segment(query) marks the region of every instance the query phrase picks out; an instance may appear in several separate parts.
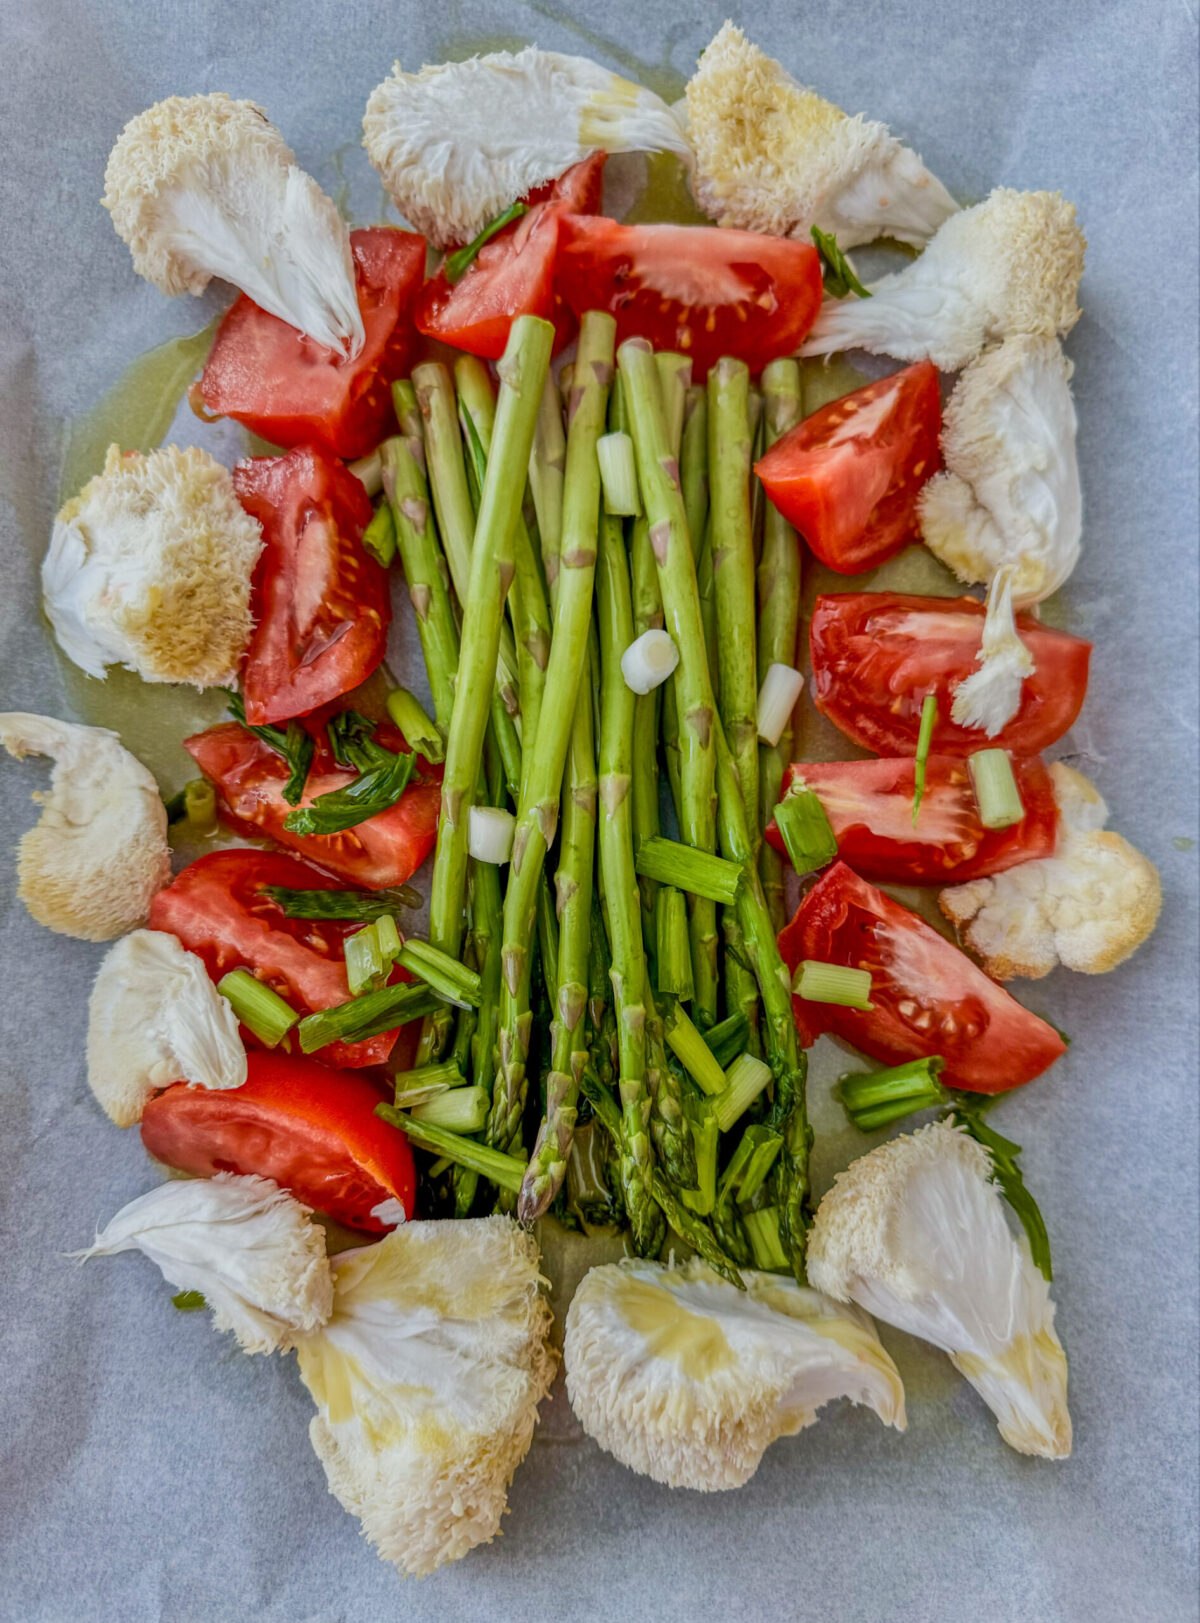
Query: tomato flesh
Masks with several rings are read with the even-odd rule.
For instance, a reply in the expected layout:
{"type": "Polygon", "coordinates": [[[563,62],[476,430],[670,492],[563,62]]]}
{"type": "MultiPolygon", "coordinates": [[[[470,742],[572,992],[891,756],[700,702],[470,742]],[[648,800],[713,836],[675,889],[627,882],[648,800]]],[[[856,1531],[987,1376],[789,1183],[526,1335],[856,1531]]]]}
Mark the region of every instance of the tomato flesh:
{"type": "MultiPolygon", "coordinates": [[[[836,762],[800,762],[786,769],[783,792],[795,784],[809,787],[818,795],[837,839],[839,856],[860,875],[875,882],[903,884],[951,884],[996,874],[1023,862],[1052,855],[1056,844],[1057,810],[1052,781],[1040,758],[1013,758],[1012,767],[1026,815],[1020,822],[1000,830],[986,829],[981,823],[966,761],[962,757],[932,755],[927,759],[924,791],[915,827],[912,816],[916,764],[911,756],[836,762]]],[[[766,839],[781,853],[787,853],[775,821],[765,828],[766,839]]]]}
{"type": "Polygon", "coordinates": [[[209,413],[234,418],[273,444],[285,447],[314,442],[338,457],[351,458],[366,454],[395,429],[389,382],[404,375],[412,344],[412,309],[424,278],[426,239],[409,232],[379,227],[351,232],[350,239],[366,342],[354,360],[309,338],[241,295],[221,322],[201,380],[201,397],[209,413]]]}
{"type": "Polygon", "coordinates": [[[528,313],[555,323],[555,353],[568,344],[576,328],[575,317],[555,289],[555,261],[561,219],[571,210],[599,207],[605,154],[598,152],[527,196],[528,211],[486,243],[468,269],[452,286],[442,268],[424,285],[417,303],[415,322],[420,333],[486,359],[502,357],[514,318],[528,313]]]}
{"type": "Polygon", "coordinates": [[[678,351],[692,358],[694,380],[702,381],[720,355],[738,355],[755,374],[772,359],[793,353],[809,331],[820,308],[823,290],[819,256],[812,245],[740,230],[670,225],[623,225],[602,217],[567,215],[560,224],[555,284],[577,317],[592,309],[608,310],[616,318],[618,343],[634,335],[648,338],[655,348],[678,351]]]}
{"type": "Polygon", "coordinates": [[[1016,615],[1017,630],[1036,663],[1034,672],[1024,683],[1018,713],[992,738],[979,729],[958,726],[951,717],[955,688],[977,669],[986,609],[973,598],[946,599],[891,593],[851,593],[818,596],[809,633],[816,707],[854,742],[881,755],[915,755],[924,700],[933,693],[939,706],[931,749],[940,754],[965,755],[990,747],[1004,748],[1019,756],[1034,756],[1056,741],[1075,722],[1086,694],[1091,643],[1047,628],[1027,615],[1016,615]]]}
{"type": "MultiPolygon", "coordinates": [[[[419,780],[412,780],[397,804],[353,827],[332,835],[301,835],[285,829],[284,820],[293,808],[282,798],[289,771],[280,756],[236,723],[227,723],[186,739],[184,746],[217,790],[224,818],[246,835],[265,835],[343,879],[373,891],[407,881],[434,848],[441,791],[441,769],[420,763],[419,780]]],[[[353,774],[337,766],[322,731],[309,726],[317,742],[302,804],[353,781],[353,774]]],[[[380,727],[375,736],[386,748],[403,748],[403,742],[393,728],[380,727]]]]}
{"type": "Polygon", "coordinates": [[[774,506],[798,529],[817,558],[839,573],[852,574],[877,567],[917,537],[916,504],[921,485],[940,468],[941,406],[937,371],[927,360],[837,399],[800,422],[761,458],[754,468],[774,506]]]}
{"type": "MultiPolygon", "coordinates": [[[[152,902],[148,927],[173,934],[188,950],[200,957],[214,982],[236,968],[246,968],[303,1015],[348,1001],[350,995],[344,962],[344,940],[362,925],[340,921],[293,919],[264,890],[268,885],[300,890],[336,889],[340,883],[295,857],[267,851],[238,849],[209,853],[187,866],[152,902]]],[[[396,1030],[354,1044],[332,1043],[314,1057],[327,1066],[356,1068],[384,1064],[397,1040],[396,1030]]],[[[243,1040],[256,1044],[253,1034],[243,1028],[243,1040]]]]}
{"type": "Polygon", "coordinates": [[[868,969],[872,975],[871,1011],[792,999],[800,1031],[832,1033],[885,1066],[939,1054],[946,1062],[941,1081],[949,1087],[986,1093],[1003,1092],[1033,1080],[1065,1052],[1066,1045],[1055,1029],[1029,1011],[921,918],[883,894],[840,861],[831,866],[805,898],[778,940],[781,952],[793,975],[800,961],[811,960],[868,969]]]}
{"type": "Polygon", "coordinates": [[[360,481],[324,451],[308,445],[277,458],[252,458],[236,464],[233,481],[241,504],[261,525],[265,545],[254,574],[252,609],[256,623],[245,658],[243,684],[246,719],[253,726],[301,716],[345,694],[365,680],[383,659],[392,612],[387,572],[361,545],[361,536],[374,511],[360,481]]]}
{"type": "Polygon", "coordinates": [[[174,1169],[203,1178],[221,1172],[268,1177],[293,1193],[298,1200],[351,1227],[378,1235],[396,1226],[372,1215],[372,1209],[388,1199],[398,1200],[408,1218],[414,1213],[416,1179],[413,1158],[405,1137],[374,1114],[384,1096],[363,1076],[280,1054],[249,1052],[247,1081],[238,1089],[212,1090],[176,1083],[148,1103],[140,1127],[147,1152],[174,1169]]]}

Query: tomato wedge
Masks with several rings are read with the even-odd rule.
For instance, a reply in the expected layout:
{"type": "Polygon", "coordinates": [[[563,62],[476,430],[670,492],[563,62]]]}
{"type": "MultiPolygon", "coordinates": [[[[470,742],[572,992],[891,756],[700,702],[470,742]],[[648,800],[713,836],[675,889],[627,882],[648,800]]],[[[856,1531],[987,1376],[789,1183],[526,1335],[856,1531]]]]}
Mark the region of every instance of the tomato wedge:
{"type": "Polygon", "coordinates": [[[360,481],[327,453],[309,445],[277,458],[252,458],[236,464],[233,483],[244,509],[261,523],[265,546],[255,571],[252,608],[256,621],[242,673],[247,722],[259,725],[300,716],[343,695],[365,680],[384,657],[392,605],[386,571],[361,545],[361,534],[372,518],[373,508],[360,481]]]}
{"type": "Polygon", "coordinates": [[[693,359],[693,377],[700,382],[720,355],[739,355],[755,374],[772,359],[793,353],[808,332],[820,308],[823,290],[819,255],[812,245],[736,229],[667,225],[623,225],[602,217],[567,215],[560,224],[555,284],[577,317],[592,308],[608,310],[616,317],[618,341],[641,335],[659,349],[678,350],[693,359]]]}
{"type": "MultiPolygon", "coordinates": [[[[1026,861],[1051,855],[1056,844],[1057,808],[1051,779],[1039,757],[1012,759],[1012,768],[1026,813],[1021,822],[998,831],[983,828],[965,759],[935,754],[927,758],[924,794],[915,828],[912,817],[915,765],[912,756],[850,761],[796,763],[786,770],[784,789],[799,783],[816,792],[837,838],[839,856],[859,874],[876,882],[919,885],[957,883],[998,873],[1026,861]]],[[[765,829],[766,838],[780,853],[787,853],[774,820],[765,829]]]]}
{"type": "Polygon", "coordinates": [[[363,348],[353,360],[308,338],[241,295],[222,320],[201,380],[200,395],[208,412],[236,419],[273,444],[285,447],[314,442],[338,457],[352,458],[368,453],[395,427],[389,383],[404,374],[412,343],[411,311],[423,281],[426,259],[425,238],[406,231],[379,227],[351,232],[350,238],[365,336],[363,348]]]}
{"type": "Polygon", "coordinates": [[[994,738],[951,720],[954,689],[976,669],[985,615],[984,605],[970,598],[947,599],[889,593],[854,593],[818,596],[809,632],[816,707],[855,743],[882,755],[915,755],[924,698],[935,693],[939,709],[931,747],[939,754],[966,755],[987,747],[1004,747],[1016,755],[1033,756],[1057,740],[1076,721],[1086,693],[1091,643],[1047,628],[1025,614],[1015,617],[1019,634],[1035,660],[1035,672],[1025,681],[1019,711],[994,738]]]}
{"type": "MultiPolygon", "coordinates": [[[[189,950],[201,958],[214,982],[235,968],[246,968],[300,1013],[307,1014],[345,1002],[350,996],[344,962],[344,940],[361,925],[336,921],[293,919],[263,890],[267,885],[300,890],[333,890],[340,883],[293,856],[259,850],[236,849],[212,852],[189,864],[152,902],[148,927],[171,933],[189,950]]],[[[316,1058],[326,1066],[354,1068],[384,1064],[397,1040],[396,1030],[353,1044],[334,1043],[319,1051],[316,1058]]],[[[243,1040],[255,1044],[253,1034],[243,1029],[243,1040]]]]}
{"type": "Polygon", "coordinates": [[[306,1204],[350,1227],[378,1234],[396,1226],[372,1214],[382,1202],[395,1198],[410,1218],[415,1208],[416,1178],[412,1154],[405,1137],[374,1114],[384,1096],[362,1076],[276,1053],[248,1053],[248,1080],[238,1089],[212,1090],[176,1083],[148,1103],[140,1127],[147,1152],[174,1169],[203,1178],[222,1171],[271,1178],[306,1204]]]}
{"type": "Polygon", "coordinates": [[[462,277],[452,286],[442,268],[425,285],[418,300],[415,319],[419,332],[479,356],[494,359],[502,356],[514,318],[527,313],[555,322],[555,352],[563,348],[575,332],[576,320],[554,288],[554,273],[560,221],[568,211],[599,208],[606,154],[599,151],[527,196],[528,211],[486,243],[462,277]]]}
{"type": "Polygon", "coordinates": [[[800,961],[811,960],[868,969],[872,975],[871,1011],[793,1000],[800,1030],[830,1032],[884,1065],[940,1054],[946,1063],[941,1079],[946,1086],[986,1093],[1003,1092],[1033,1080],[1065,1052],[1066,1044],[1053,1028],[1026,1009],[920,917],[883,894],[840,861],[832,865],[806,897],[778,940],[781,952],[793,975],[800,961]]]}
{"type": "Polygon", "coordinates": [[[916,502],[922,484],[940,468],[941,406],[937,370],[927,360],[850,393],[807,417],[779,440],[754,467],[767,494],[781,514],[800,531],[813,553],[830,568],[847,575],[877,567],[917,537],[916,502]]]}
{"type": "MultiPolygon", "coordinates": [[[[315,862],[329,872],[368,889],[378,889],[406,882],[430,853],[436,840],[441,770],[422,762],[419,781],[414,780],[395,805],[355,826],[334,835],[299,835],[284,829],[284,819],[293,808],[282,798],[289,771],[281,757],[235,722],[220,725],[185,740],[183,744],[218,791],[223,815],[236,828],[249,835],[265,835],[315,862]]],[[[302,804],[350,782],[354,775],[337,766],[322,731],[310,726],[317,742],[302,804]]],[[[374,736],[388,748],[403,748],[399,733],[382,725],[374,736]]]]}

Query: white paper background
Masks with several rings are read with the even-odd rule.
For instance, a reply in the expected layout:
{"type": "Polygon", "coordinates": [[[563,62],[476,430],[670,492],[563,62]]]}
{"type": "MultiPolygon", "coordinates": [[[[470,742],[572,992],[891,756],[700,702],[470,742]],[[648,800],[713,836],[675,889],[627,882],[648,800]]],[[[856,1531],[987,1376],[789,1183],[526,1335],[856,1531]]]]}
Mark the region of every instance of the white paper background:
{"type": "MultiPolygon", "coordinates": [[[[330,1496],[305,1436],[311,1408],[290,1361],[243,1358],[198,1315],[178,1316],[152,1267],[129,1258],[77,1271],[60,1256],[154,1179],[136,1136],[109,1128],[87,1091],[83,1066],[85,999],[100,950],[42,932],[14,900],[11,863],[0,864],[5,1039],[0,1057],[0,1207],[4,1220],[0,1616],[16,1623],[308,1620],[731,1617],[861,1620],[1182,1620],[1196,1617],[1196,871],[1196,694],[1196,25],[1186,1],[836,0],[805,7],[763,2],[740,16],[754,39],[841,104],[888,120],[961,198],[982,197],[993,184],[1060,187],[1077,202],[1090,241],[1082,323],[1072,338],[1087,511],[1086,551],[1068,595],[1069,624],[1098,642],[1088,703],[1075,736],[1123,831],[1160,863],[1167,899],[1157,936],[1129,965],[1102,983],[1060,973],[1026,996],[1075,1037],[1068,1059],[1004,1111],[1053,1234],[1061,1331],[1070,1356],[1076,1455],[1052,1467],[1007,1452],[969,1389],[914,1362],[904,1337],[885,1335],[910,1381],[910,1431],[902,1438],[849,1409],[770,1451],[753,1483],[735,1496],[671,1493],[622,1470],[579,1436],[559,1387],[512,1493],[504,1539],[417,1587],[376,1561],[330,1496]]],[[[514,36],[628,65],[618,46],[684,74],[725,15],[724,4],[577,0],[578,27],[542,5],[180,4],[4,0],[0,118],[0,500],[3,706],[71,713],[37,606],[36,571],[54,507],[61,430],[152,344],[199,329],[220,301],[165,300],[136,278],[98,203],[108,146],[127,118],[167,93],[220,89],[264,102],[307,166],[332,190],[345,180],[358,218],[377,217],[380,189],[357,143],[361,105],[398,54],[408,66],[514,36]]],[[[7,846],[27,824],[37,770],[0,765],[0,813],[7,846]]]]}

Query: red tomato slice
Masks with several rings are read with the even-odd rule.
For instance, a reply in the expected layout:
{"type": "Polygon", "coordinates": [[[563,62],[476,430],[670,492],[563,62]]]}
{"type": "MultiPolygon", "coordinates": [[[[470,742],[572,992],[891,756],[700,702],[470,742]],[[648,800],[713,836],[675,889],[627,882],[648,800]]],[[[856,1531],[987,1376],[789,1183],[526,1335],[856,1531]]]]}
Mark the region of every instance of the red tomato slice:
{"type": "MultiPolygon", "coordinates": [[[[361,925],[334,921],[292,919],[263,891],[266,885],[307,890],[337,889],[340,883],[294,857],[266,851],[238,849],[212,852],[187,866],[152,902],[148,927],[171,933],[190,951],[200,956],[214,982],[235,968],[246,968],[302,1014],[307,1014],[345,1002],[350,996],[344,962],[344,940],[361,925]]],[[[319,1051],[315,1059],[329,1067],[381,1066],[391,1053],[398,1034],[394,1031],[354,1044],[334,1043],[319,1051]]],[[[254,1036],[243,1028],[243,1039],[254,1044],[254,1036]]]]}
{"type": "MultiPolygon", "coordinates": [[[[266,835],[340,877],[372,890],[406,882],[426,858],[435,844],[440,797],[441,770],[422,762],[419,781],[413,781],[395,805],[357,825],[334,835],[298,835],[284,829],[284,819],[292,809],[281,795],[288,775],[285,763],[269,747],[236,723],[227,723],[185,740],[184,746],[217,789],[225,819],[248,835],[266,835]]],[[[302,804],[350,782],[354,775],[336,766],[323,735],[313,730],[318,741],[302,804]]],[[[398,732],[381,727],[375,737],[388,748],[402,747],[398,732]]]]}
{"type": "MultiPolygon", "coordinates": [[[[1051,778],[1039,758],[1013,758],[1012,768],[1026,813],[1022,821],[1003,830],[987,830],[980,821],[965,759],[932,754],[927,760],[924,792],[916,827],[912,818],[915,766],[912,756],[837,762],[801,762],[788,767],[783,789],[797,783],[811,788],[819,798],[837,838],[840,857],[861,875],[876,882],[904,884],[949,884],[991,875],[1028,860],[1050,856],[1056,844],[1057,810],[1051,778]]],[[[787,853],[774,820],[766,828],[766,839],[781,853],[787,853]]]]}
{"type": "Polygon", "coordinates": [[[279,458],[252,458],[235,465],[233,482],[242,506],[262,525],[265,546],[255,571],[253,609],[256,621],[242,673],[246,719],[253,726],[301,716],[345,694],[365,680],[383,659],[391,616],[391,600],[386,570],[361,546],[361,537],[374,512],[361,482],[341,464],[316,447],[300,447],[279,458]]]}
{"type": "Polygon", "coordinates": [[[940,468],[941,409],[937,370],[927,360],[835,400],[798,424],[766,453],[754,467],[775,507],[798,529],[817,558],[839,573],[852,574],[877,567],[917,536],[916,501],[922,484],[940,468]]]}
{"type": "Polygon", "coordinates": [[[208,412],[234,418],[275,445],[290,447],[305,442],[318,444],[338,457],[353,458],[370,452],[395,426],[389,384],[404,373],[412,339],[411,312],[425,273],[426,239],[409,232],[380,227],[351,232],[359,305],[365,329],[364,347],[353,360],[308,338],[241,295],[222,320],[202,377],[201,396],[208,412]]]}
{"type": "Polygon", "coordinates": [[[872,974],[871,1011],[793,1000],[799,1028],[829,1031],[885,1065],[938,1054],[947,1062],[941,1079],[946,1086],[986,1093],[1003,1092],[1033,1080],[1065,1052],[1066,1045],[1055,1029],[1027,1010],[920,917],[890,899],[837,861],[808,894],[778,940],[781,952],[793,974],[801,960],[812,960],[868,969],[872,974]]]}
{"type": "Polygon", "coordinates": [[[383,1096],[367,1079],[353,1072],[337,1072],[306,1059],[271,1053],[250,1052],[248,1080],[238,1089],[213,1090],[176,1083],[148,1103],[140,1127],[147,1152],[174,1169],[205,1178],[221,1171],[271,1178],[306,1204],[348,1226],[378,1234],[395,1227],[372,1216],[372,1209],[390,1198],[398,1200],[409,1218],[414,1212],[416,1179],[412,1154],[405,1137],[374,1114],[383,1096]]]}
{"type": "Polygon", "coordinates": [[[950,719],[955,687],[976,669],[985,613],[983,604],[970,598],[946,599],[889,593],[856,593],[819,596],[809,630],[814,692],[817,708],[855,743],[883,755],[915,755],[924,698],[935,693],[939,709],[931,747],[936,753],[962,755],[997,746],[1022,756],[1035,755],[1057,740],[1076,721],[1086,693],[1091,643],[1047,628],[1027,615],[1016,616],[1017,629],[1035,661],[1035,672],[1025,681],[1019,711],[997,736],[990,738],[979,729],[960,727],[950,719]]]}
{"type": "Polygon", "coordinates": [[[793,353],[808,332],[820,308],[823,290],[819,255],[811,245],[740,230],[668,225],[622,225],[604,217],[569,216],[561,222],[555,284],[577,317],[590,309],[606,309],[616,317],[618,342],[635,335],[648,338],[656,348],[680,351],[692,358],[694,378],[700,382],[720,355],[735,354],[745,360],[754,374],[773,358],[793,353]]]}
{"type": "Polygon", "coordinates": [[[556,329],[555,352],[564,347],[575,331],[575,318],[554,289],[554,270],[560,220],[567,211],[599,207],[605,153],[596,153],[528,195],[529,211],[488,241],[456,284],[451,285],[441,269],[424,286],[417,304],[416,325],[419,332],[481,357],[496,359],[502,356],[514,318],[529,313],[554,322],[556,329]]]}

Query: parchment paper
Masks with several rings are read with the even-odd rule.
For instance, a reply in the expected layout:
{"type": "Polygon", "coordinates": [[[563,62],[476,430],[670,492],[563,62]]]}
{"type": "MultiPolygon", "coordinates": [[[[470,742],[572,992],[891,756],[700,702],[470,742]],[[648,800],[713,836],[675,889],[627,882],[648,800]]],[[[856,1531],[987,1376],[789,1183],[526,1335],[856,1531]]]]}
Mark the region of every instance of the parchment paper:
{"type": "MultiPolygon", "coordinates": [[[[390,1618],[480,1620],[701,1617],[995,1623],[1019,1619],[1170,1623],[1196,1617],[1197,1222],[1196,927],[1196,28],[1187,0],[832,0],[811,7],[761,2],[739,17],[755,40],[844,107],[888,120],[966,200],[997,185],[1061,187],[1078,205],[1090,242],[1082,322],[1072,338],[1087,516],[1085,552],[1066,599],[1069,626],[1097,640],[1090,695],[1073,739],[1123,830],[1161,866],[1167,899],[1157,935],[1127,966],[1102,982],[1062,973],[1021,993],[1075,1038],[1068,1058],[1004,1110],[1053,1235],[1059,1323],[1070,1358],[1075,1457],[1055,1466],[1011,1454],[970,1389],[885,1329],[909,1386],[909,1433],[885,1432],[870,1414],[837,1406],[805,1435],[776,1445],[740,1494],[671,1493],[623,1470],[579,1434],[559,1386],[513,1489],[504,1538],[419,1586],[376,1560],[330,1494],[305,1436],[311,1407],[291,1360],[244,1357],[199,1314],[178,1315],[154,1267],[135,1257],[78,1268],[61,1257],[155,1178],[136,1135],[111,1128],[87,1092],[83,1061],[86,996],[101,950],[41,931],[15,901],[12,862],[1,860],[3,1012],[0,1190],[4,1229],[0,1616],[16,1623],[342,1623],[390,1618]]],[[[724,1],[574,0],[574,22],[537,4],[139,4],[127,0],[4,0],[0,121],[0,516],[4,707],[73,713],[39,608],[35,577],[55,503],[62,430],[152,344],[201,329],[224,298],[167,300],[137,279],[98,202],[107,150],[124,121],[162,95],[219,89],[263,102],[311,171],[364,222],[379,217],[380,187],[358,144],[362,104],[397,55],[409,65],[516,38],[595,54],[619,68],[647,59],[678,85],[725,15],[724,1]]],[[[28,824],[38,768],[0,764],[4,846],[28,824]]],[[[827,1099],[814,1097],[818,1126],[838,1125],[827,1099]]]]}

